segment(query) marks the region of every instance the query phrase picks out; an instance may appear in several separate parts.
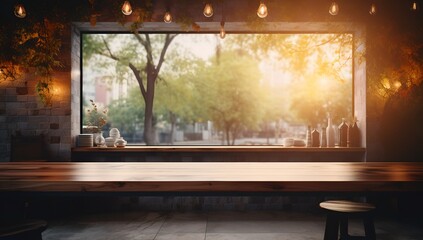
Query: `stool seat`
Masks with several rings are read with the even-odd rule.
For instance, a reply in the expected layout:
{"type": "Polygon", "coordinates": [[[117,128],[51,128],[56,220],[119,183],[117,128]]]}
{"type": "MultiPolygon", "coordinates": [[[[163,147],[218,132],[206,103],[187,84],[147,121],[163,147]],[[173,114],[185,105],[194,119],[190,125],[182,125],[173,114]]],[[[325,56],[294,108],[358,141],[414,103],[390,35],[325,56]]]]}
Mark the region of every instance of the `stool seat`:
{"type": "Polygon", "coordinates": [[[0,240],[7,240],[11,239],[16,240],[42,240],[42,233],[47,227],[47,222],[42,220],[23,220],[25,221],[13,222],[0,222],[0,240]]]}
{"type": "Polygon", "coordinates": [[[320,203],[320,207],[331,211],[349,213],[356,213],[367,212],[375,209],[376,208],[372,204],[366,203],[348,201],[340,200],[334,200],[330,201],[327,201],[320,203]]]}
{"type": "Polygon", "coordinates": [[[373,204],[366,203],[338,200],[334,200],[330,201],[326,201],[319,204],[321,208],[327,210],[327,214],[326,225],[325,229],[324,240],[339,240],[347,240],[358,239],[371,240],[375,240],[376,238],[375,230],[373,220],[372,213],[375,208],[373,204]],[[362,218],[364,224],[365,236],[350,236],[348,233],[348,219],[353,216],[362,218]]]}

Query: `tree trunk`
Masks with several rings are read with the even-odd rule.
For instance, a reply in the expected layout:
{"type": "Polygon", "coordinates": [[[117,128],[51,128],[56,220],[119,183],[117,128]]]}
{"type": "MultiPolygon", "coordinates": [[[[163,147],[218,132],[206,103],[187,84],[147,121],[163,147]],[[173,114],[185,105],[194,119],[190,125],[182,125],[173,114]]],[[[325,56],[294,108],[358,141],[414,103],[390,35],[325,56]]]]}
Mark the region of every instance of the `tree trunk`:
{"type": "Polygon", "coordinates": [[[227,126],[226,129],[225,133],[226,137],[227,145],[230,145],[230,127],[227,126]]]}
{"type": "Polygon", "coordinates": [[[146,93],[145,109],[144,128],[144,140],[147,146],[148,145],[152,145],[156,144],[155,134],[154,134],[153,113],[153,104],[155,89],[155,79],[154,73],[150,73],[150,71],[148,71],[147,76],[147,85],[148,87],[146,93]]]}
{"type": "Polygon", "coordinates": [[[174,131],[176,123],[176,115],[174,113],[170,111],[169,113],[170,115],[171,128],[170,133],[170,140],[169,142],[172,146],[174,143],[174,131]]]}

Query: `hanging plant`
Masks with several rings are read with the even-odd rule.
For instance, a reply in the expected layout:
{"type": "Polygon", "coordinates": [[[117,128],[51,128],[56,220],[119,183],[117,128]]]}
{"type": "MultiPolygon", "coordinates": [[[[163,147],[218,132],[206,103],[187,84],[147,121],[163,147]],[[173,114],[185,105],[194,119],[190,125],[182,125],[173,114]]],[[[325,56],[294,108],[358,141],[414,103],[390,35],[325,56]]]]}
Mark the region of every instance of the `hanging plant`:
{"type": "Polygon", "coordinates": [[[40,79],[36,85],[36,91],[38,95],[41,102],[47,107],[51,107],[52,105],[53,91],[52,87],[53,83],[51,80],[52,79],[42,79],[41,81],[40,79]]]}
{"type": "Polygon", "coordinates": [[[29,68],[35,69],[35,75],[39,77],[39,79],[35,89],[42,103],[47,107],[51,106],[52,102],[53,92],[52,86],[53,86],[52,74],[54,69],[63,66],[58,59],[60,53],[61,43],[61,34],[64,26],[60,23],[50,23],[46,18],[41,22],[35,23],[34,25],[18,30],[15,36],[15,47],[17,54],[15,58],[15,62],[19,62],[24,68],[31,69],[29,68]]]}

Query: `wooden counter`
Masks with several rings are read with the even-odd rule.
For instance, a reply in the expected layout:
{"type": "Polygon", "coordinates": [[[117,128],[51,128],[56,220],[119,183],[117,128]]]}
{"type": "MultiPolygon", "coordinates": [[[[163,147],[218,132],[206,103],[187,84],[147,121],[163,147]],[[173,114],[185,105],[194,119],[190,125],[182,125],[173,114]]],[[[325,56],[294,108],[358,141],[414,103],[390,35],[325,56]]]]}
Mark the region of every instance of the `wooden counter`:
{"type": "Polygon", "coordinates": [[[0,163],[0,193],[11,192],[418,192],[423,193],[423,163],[337,163],[331,162],[305,163],[246,162],[242,163],[234,162],[177,162],[141,162],[137,163],[0,163]]]}

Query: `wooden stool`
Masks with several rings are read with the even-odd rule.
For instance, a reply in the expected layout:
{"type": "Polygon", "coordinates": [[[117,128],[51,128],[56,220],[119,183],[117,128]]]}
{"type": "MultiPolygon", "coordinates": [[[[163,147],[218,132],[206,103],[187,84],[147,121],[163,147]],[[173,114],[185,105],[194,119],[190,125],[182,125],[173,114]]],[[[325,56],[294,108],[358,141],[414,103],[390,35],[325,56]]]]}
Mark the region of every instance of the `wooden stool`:
{"type": "Polygon", "coordinates": [[[40,220],[25,220],[18,222],[0,222],[0,240],[42,240],[42,233],[47,227],[47,222],[40,220]]]}
{"type": "Polygon", "coordinates": [[[338,240],[338,233],[340,229],[340,234],[339,239],[342,240],[357,240],[355,239],[375,240],[376,238],[375,230],[372,215],[372,211],[376,208],[372,205],[367,203],[363,203],[347,201],[326,201],[320,203],[320,207],[328,211],[327,216],[324,238],[324,240],[338,240]],[[359,217],[363,219],[365,233],[365,237],[352,236],[348,235],[348,217],[359,217]]]}

